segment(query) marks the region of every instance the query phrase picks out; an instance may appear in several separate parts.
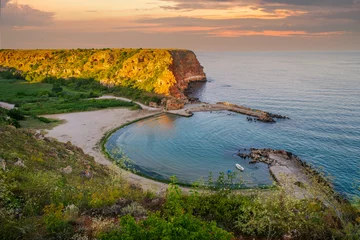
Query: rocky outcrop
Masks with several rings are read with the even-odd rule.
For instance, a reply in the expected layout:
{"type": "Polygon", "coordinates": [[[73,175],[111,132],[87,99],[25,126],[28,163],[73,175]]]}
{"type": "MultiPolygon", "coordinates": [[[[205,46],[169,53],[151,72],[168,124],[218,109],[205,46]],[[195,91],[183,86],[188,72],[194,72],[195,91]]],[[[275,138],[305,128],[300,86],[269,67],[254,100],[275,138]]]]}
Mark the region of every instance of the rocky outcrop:
{"type": "Polygon", "coordinates": [[[249,149],[240,149],[237,155],[243,159],[250,159],[249,164],[264,163],[268,165],[270,173],[276,182],[284,187],[289,192],[293,192],[297,198],[301,199],[310,197],[313,198],[314,194],[318,194],[317,191],[327,189],[333,192],[331,185],[323,176],[304,161],[303,161],[298,157],[290,152],[284,150],[262,149],[251,148],[249,149]],[[319,185],[322,187],[318,189],[319,185]]]}
{"type": "Polygon", "coordinates": [[[177,83],[170,88],[170,95],[175,97],[179,99],[186,99],[185,92],[188,88],[190,82],[202,81],[206,81],[206,75],[194,52],[186,50],[172,50],[170,51],[173,61],[171,65],[170,64],[170,69],[174,75],[177,83]]]}

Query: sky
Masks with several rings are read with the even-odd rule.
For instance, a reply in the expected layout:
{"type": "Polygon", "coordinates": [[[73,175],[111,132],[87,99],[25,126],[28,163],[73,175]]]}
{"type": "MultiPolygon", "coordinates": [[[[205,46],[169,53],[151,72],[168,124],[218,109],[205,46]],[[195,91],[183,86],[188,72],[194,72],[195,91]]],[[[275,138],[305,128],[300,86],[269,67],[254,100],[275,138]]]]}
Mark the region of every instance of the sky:
{"type": "Polygon", "coordinates": [[[48,48],[180,48],[198,51],[360,51],[360,0],[203,0],[197,1],[189,0],[33,0],[1,0],[1,48],[39,49],[48,48]]]}

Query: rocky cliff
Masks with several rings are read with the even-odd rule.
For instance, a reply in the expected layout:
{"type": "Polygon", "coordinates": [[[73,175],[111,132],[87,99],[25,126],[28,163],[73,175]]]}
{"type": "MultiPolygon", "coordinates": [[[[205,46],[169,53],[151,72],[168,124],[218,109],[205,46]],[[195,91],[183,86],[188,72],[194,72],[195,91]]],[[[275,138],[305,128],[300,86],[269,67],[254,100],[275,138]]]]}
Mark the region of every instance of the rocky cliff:
{"type": "Polygon", "coordinates": [[[206,76],[203,70],[203,68],[200,64],[194,52],[185,50],[180,51],[178,50],[174,50],[170,51],[171,55],[172,55],[173,61],[170,68],[174,75],[176,80],[176,84],[170,88],[170,94],[177,98],[184,98],[184,92],[188,87],[188,83],[196,81],[206,81],[206,76]]]}
{"type": "Polygon", "coordinates": [[[108,86],[125,86],[139,89],[148,92],[152,92],[180,99],[185,99],[184,90],[187,89],[189,82],[194,81],[206,80],[206,76],[194,52],[186,50],[144,49],[79,49],[75,50],[0,50],[0,67],[9,67],[17,70],[29,81],[39,82],[49,77],[58,78],[92,78],[108,86]]]}

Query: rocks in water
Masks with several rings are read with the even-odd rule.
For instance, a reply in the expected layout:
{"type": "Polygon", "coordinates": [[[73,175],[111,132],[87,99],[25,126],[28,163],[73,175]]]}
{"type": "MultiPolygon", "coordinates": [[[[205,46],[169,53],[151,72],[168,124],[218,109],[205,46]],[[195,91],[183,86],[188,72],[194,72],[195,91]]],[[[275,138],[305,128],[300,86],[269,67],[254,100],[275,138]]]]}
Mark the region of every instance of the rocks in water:
{"type": "Polygon", "coordinates": [[[13,164],[16,166],[17,166],[25,168],[26,166],[23,161],[22,159],[18,158],[18,161],[13,164]]]}
{"type": "Polygon", "coordinates": [[[65,174],[71,174],[73,170],[71,166],[67,166],[67,167],[61,169],[61,172],[65,174]]]}
{"type": "Polygon", "coordinates": [[[248,122],[256,122],[260,119],[253,117],[255,118],[251,117],[248,117],[246,118],[248,122]]]}
{"type": "Polygon", "coordinates": [[[258,121],[260,121],[268,123],[275,123],[275,120],[269,115],[271,114],[266,114],[268,113],[261,115],[258,119],[258,121]]]}
{"type": "Polygon", "coordinates": [[[248,154],[242,153],[238,153],[238,156],[244,159],[248,158],[250,156],[248,154]]]}
{"type": "Polygon", "coordinates": [[[270,115],[272,118],[283,119],[291,119],[289,117],[281,115],[269,113],[266,114],[270,115]]]}

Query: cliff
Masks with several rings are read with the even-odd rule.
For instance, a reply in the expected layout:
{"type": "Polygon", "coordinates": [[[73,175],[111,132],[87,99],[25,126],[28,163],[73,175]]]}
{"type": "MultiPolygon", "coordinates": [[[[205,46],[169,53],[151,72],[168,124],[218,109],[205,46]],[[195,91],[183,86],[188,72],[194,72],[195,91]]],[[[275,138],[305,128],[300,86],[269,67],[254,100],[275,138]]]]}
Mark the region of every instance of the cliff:
{"type": "Polygon", "coordinates": [[[27,81],[36,82],[42,82],[46,77],[63,78],[92,78],[108,86],[123,86],[135,88],[148,92],[174,97],[180,99],[185,99],[184,90],[187,89],[189,82],[194,81],[206,80],[206,76],[193,51],[183,50],[145,49],[79,49],[75,50],[0,50],[0,67],[8,67],[13,68],[19,71],[27,81]]]}

